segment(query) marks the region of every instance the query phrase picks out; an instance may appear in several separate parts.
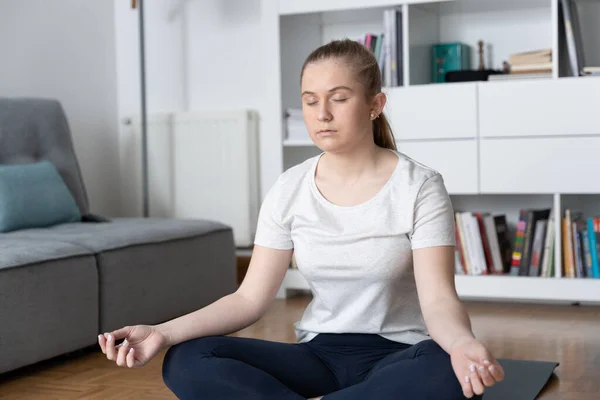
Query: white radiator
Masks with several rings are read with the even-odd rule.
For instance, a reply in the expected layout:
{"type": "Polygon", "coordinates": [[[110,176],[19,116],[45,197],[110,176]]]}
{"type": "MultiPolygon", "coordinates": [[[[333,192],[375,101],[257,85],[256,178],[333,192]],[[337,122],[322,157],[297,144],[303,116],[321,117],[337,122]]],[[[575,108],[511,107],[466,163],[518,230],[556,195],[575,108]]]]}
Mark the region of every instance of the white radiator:
{"type": "MultiPolygon", "coordinates": [[[[237,248],[252,246],[260,206],[258,136],[258,114],[247,109],[226,111],[187,112],[183,113],[161,113],[148,115],[149,212],[151,217],[161,217],[185,219],[209,219],[224,223],[232,227],[237,248]]],[[[122,154],[128,168],[124,184],[129,192],[127,198],[136,198],[136,210],[141,210],[142,200],[141,145],[141,118],[135,117],[132,121],[128,144],[122,154]],[[135,182],[135,190],[132,191],[131,181],[135,182]]]]}

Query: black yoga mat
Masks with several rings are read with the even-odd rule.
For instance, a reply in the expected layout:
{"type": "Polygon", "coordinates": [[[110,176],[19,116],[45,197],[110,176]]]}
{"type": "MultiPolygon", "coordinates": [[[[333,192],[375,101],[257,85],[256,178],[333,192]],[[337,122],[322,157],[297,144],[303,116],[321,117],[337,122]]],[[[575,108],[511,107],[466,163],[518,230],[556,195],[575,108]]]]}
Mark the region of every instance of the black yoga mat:
{"type": "Polygon", "coordinates": [[[504,369],[505,377],[503,381],[498,383],[491,387],[485,389],[482,400],[535,400],[552,375],[555,368],[560,364],[557,362],[520,360],[502,359],[497,359],[504,369]]]}

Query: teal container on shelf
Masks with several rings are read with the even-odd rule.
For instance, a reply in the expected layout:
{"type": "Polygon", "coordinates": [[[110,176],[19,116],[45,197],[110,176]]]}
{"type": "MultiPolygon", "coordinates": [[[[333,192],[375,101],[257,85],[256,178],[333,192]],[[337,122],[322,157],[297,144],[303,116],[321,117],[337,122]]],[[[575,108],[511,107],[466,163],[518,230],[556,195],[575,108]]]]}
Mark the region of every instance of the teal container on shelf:
{"type": "Polygon", "coordinates": [[[461,43],[440,43],[432,46],[432,82],[437,83],[445,82],[445,76],[447,72],[454,71],[467,70],[471,68],[470,48],[468,45],[461,43]]]}

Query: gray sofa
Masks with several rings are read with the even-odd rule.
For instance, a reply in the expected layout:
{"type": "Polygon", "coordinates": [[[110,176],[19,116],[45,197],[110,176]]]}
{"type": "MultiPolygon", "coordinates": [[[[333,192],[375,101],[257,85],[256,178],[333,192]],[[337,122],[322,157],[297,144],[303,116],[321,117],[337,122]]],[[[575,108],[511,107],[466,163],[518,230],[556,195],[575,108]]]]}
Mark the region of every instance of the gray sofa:
{"type": "Polygon", "coordinates": [[[0,233],[0,374],[97,344],[97,334],[127,325],[160,323],[200,308],[236,289],[235,247],[232,228],[216,221],[127,218],[108,220],[90,213],[85,187],[73,148],[69,124],[59,101],[48,99],[0,98],[0,164],[21,164],[47,160],[55,166],[72,194],[82,215],[82,221],[0,233]]]}

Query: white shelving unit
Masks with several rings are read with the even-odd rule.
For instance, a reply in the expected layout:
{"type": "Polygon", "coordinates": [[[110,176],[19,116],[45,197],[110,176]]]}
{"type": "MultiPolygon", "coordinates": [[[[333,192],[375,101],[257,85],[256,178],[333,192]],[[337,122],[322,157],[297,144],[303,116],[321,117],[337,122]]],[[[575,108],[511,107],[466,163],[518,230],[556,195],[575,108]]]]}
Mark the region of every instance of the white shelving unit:
{"type": "MultiPolygon", "coordinates": [[[[272,111],[263,116],[262,130],[271,132],[269,138],[281,144],[273,155],[280,169],[273,171],[273,182],[263,182],[268,188],[285,169],[321,152],[310,141],[284,141],[283,109],[301,107],[299,77],[302,63],[310,51],[334,38],[348,37],[358,39],[368,33],[383,33],[383,11],[392,7],[402,11],[404,86],[383,88],[388,100],[385,110],[395,134],[399,150],[442,172],[456,210],[485,211],[506,215],[510,226],[514,230],[520,208],[554,207],[562,212],[570,206],[583,211],[589,216],[600,215],[600,124],[595,111],[600,103],[600,77],[567,77],[564,61],[566,50],[559,41],[559,0],[458,0],[436,1],[348,0],[262,0],[263,36],[266,46],[267,73],[272,77],[267,88],[268,109],[272,111]],[[513,53],[550,47],[553,52],[553,74],[549,79],[431,84],[431,46],[436,43],[461,41],[472,47],[472,68],[476,68],[478,61],[476,42],[481,39],[485,42],[485,68],[501,69],[502,62],[513,53]]],[[[600,279],[538,278],[499,276],[456,276],[457,289],[462,298],[523,301],[600,303],[600,279]]],[[[600,20],[600,0],[579,0],[578,6],[584,39],[583,48],[589,65],[600,65],[600,30],[596,21],[600,20]]],[[[284,296],[287,289],[310,289],[297,270],[290,269],[278,295],[284,296]]],[[[557,268],[562,268],[561,234],[555,238],[555,256],[557,268]]]]}
{"type": "MultiPolygon", "coordinates": [[[[600,293],[597,280],[587,279],[564,279],[529,277],[495,276],[455,276],[455,282],[460,298],[464,300],[481,300],[510,301],[564,304],[578,303],[595,305],[600,304],[600,293]]],[[[290,269],[284,279],[283,289],[278,293],[278,297],[285,297],[284,290],[289,289],[311,291],[308,283],[297,269],[290,269]]]]}

